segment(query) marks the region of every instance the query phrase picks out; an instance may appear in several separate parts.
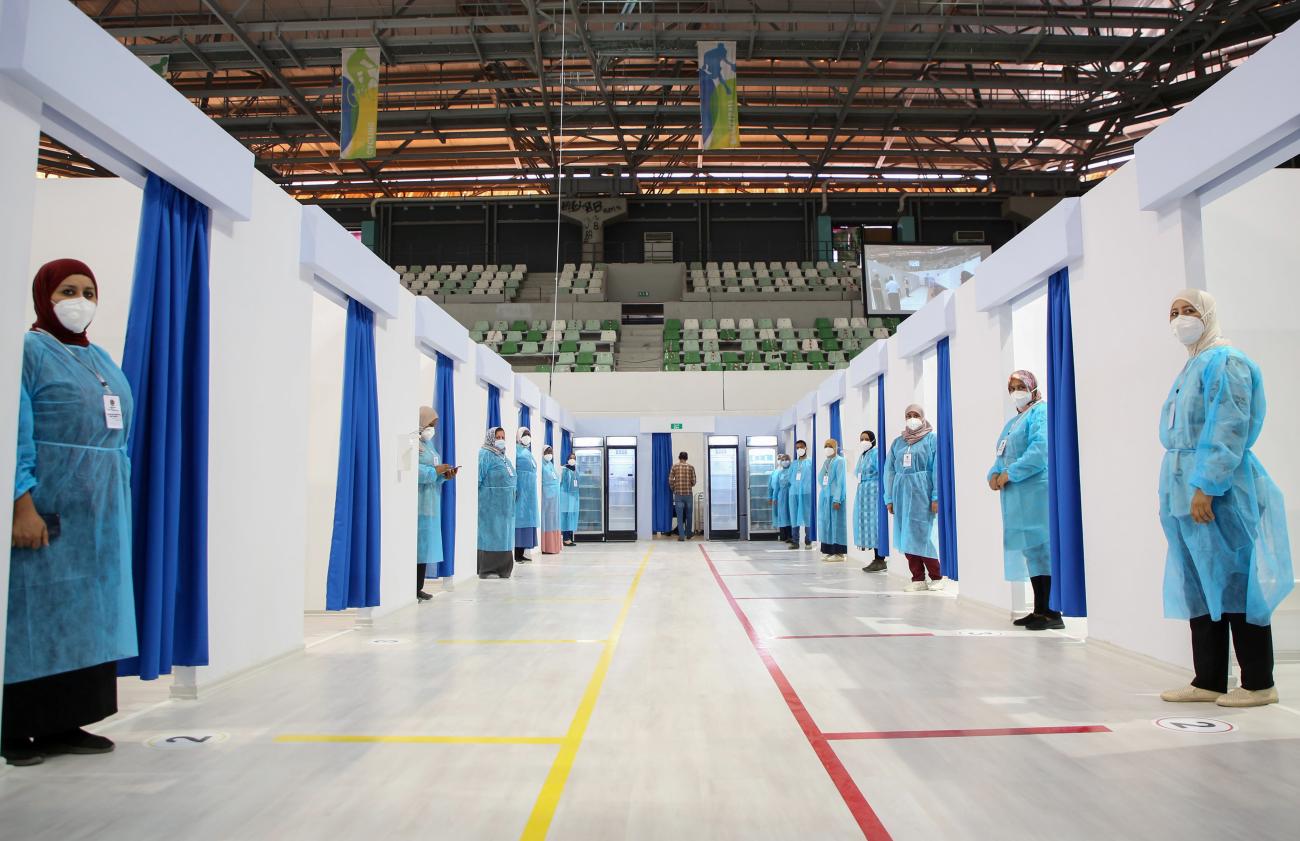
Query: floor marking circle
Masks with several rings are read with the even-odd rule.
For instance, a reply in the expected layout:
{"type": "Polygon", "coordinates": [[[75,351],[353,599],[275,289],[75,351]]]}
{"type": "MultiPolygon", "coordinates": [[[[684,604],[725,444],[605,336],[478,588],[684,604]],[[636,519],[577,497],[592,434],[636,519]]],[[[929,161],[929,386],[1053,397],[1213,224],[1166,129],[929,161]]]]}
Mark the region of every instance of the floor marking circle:
{"type": "Polygon", "coordinates": [[[384,646],[389,646],[402,644],[404,641],[400,639],[392,638],[377,638],[369,641],[371,645],[384,646]]]}
{"type": "Polygon", "coordinates": [[[988,637],[999,637],[1004,635],[1003,631],[989,630],[970,629],[955,631],[955,634],[961,636],[988,637]]]}
{"type": "Polygon", "coordinates": [[[215,731],[196,731],[184,733],[171,733],[155,736],[145,741],[147,747],[160,750],[182,750],[222,743],[229,739],[229,734],[215,731]]]}
{"type": "Polygon", "coordinates": [[[1221,720],[1206,718],[1180,717],[1168,717],[1154,720],[1153,724],[1161,728],[1177,732],[1206,734],[1223,733],[1232,731],[1236,729],[1232,724],[1221,720]]]}

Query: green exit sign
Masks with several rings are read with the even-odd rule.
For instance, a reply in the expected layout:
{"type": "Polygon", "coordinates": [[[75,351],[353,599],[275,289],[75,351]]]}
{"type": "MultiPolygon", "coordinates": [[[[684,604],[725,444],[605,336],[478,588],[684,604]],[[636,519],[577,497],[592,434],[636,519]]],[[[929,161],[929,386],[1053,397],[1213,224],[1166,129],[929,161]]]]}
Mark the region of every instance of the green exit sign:
{"type": "Polygon", "coordinates": [[[650,297],[649,291],[643,290],[638,292],[638,297],[642,298],[646,298],[650,297]]]}
{"type": "Polygon", "coordinates": [[[670,423],[670,430],[683,430],[683,424],[681,423],[670,423]]]}

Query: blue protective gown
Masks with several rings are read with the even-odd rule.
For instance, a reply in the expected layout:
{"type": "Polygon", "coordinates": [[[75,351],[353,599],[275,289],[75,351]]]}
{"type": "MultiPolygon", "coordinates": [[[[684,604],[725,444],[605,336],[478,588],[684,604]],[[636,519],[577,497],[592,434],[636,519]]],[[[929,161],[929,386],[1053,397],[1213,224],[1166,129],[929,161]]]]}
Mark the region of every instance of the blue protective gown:
{"type": "Polygon", "coordinates": [[[1161,412],[1160,439],[1166,450],[1161,470],[1159,494],[1161,522],[1168,541],[1164,588],[1165,617],[1185,619],[1208,615],[1217,622],[1224,613],[1244,613],[1249,623],[1268,626],[1273,610],[1291,592],[1294,582],[1283,496],[1251,449],[1260,435],[1267,409],[1260,370],[1246,355],[1233,347],[1210,348],[1190,360],[1175,382],[1161,412]],[[1214,521],[1197,525],[1189,513],[1196,488],[1213,498],[1214,521]]]}
{"type": "Polygon", "coordinates": [[[133,396],[123,372],[100,346],[65,346],[46,334],[32,332],[25,335],[20,391],[14,500],[30,491],[38,513],[60,515],[62,535],[40,549],[11,549],[4,683],[17,683],[138,655],[132,577],[130,466],[126,448],[133,415],[133,396]],[[106,428],[103,386],[77,359],[93,367],[121,400],[124,430],[106,428]]]}
{"type": "Polygon", "coordinates": [[[491,552],[512,551],[514,547],[514,520],[516,485],[515,469],[504,455],[480,448],[478,463],[478,550],[491,552]]]}
{"type": "Polygon", "coordinates": [[[559,506],[560,502],[560,478],[556,468],[553,463],[544,461],[542,466],[541,485],[541,528],[543,532],[557,532],[561,530],[559,506]]]}
{"type": "Polygon", "coordinates": [[[1006,423],[998,439],[994,462],[986,479],[1006,471],[1011,481],[1000,492],[1003,521],[1004,573],[1006,581],[1026,581],[1032,576],[1051,575],[1048,468],[1047,403],[1038,402],[1006,423]]]}
{"type": "Polygon", "coordinates": [[[773,512],[773,526],[778,529],[790,527],[789,492],[789,469],[777,466],[769,476],[769,498],[772,502],[773,512]]]}
{"type": "Polygon", "coordinates": [[[823,545],[839,546],[847,546],[848,542],[847,523],[848,523],[846,465],[846,460],[842,455],[838,455],[824,460],[818,478],[817,534],[820,541],[823,545]],[[838,510],[833,506],[839,504],[838,510]]]}
{"type": "Polygon", "coordinates": [[[559,471],[560,475],[560,531],[571,533],[577,531],[579,507],[579,497],[576,470],[565,467],[559,471]]]}
{"type": "Polygon", "coordinates": [[[442,463],[438,452],[431,443],[422,441],[420,445],[418,495],[417,564],[436,564],[444,561],[443,552],[441,514],[442,485],[448,480],[436,472],[436,466],[442,463]]]}
{"type": "Polygon", "coordinates": [[[810,458],[795,460],[787,471],[789,475],[789,497],[790,525],[796,528],[801,527],[810,528],[813,523],[812,517],[813,481],[816,468],[810,458]]]}
{"type": "Polygon", "coordinates": [[[900,552],[931,558],[938,558],[936,523],[937,515],[931,512],[931,504],[937,500],[936,453],[936,436],[932,431],[914,445],[908,445],[903,437],[899,436],[892,445],[886,462],[884,491],[886,504],[894,504],[894,524],[895,544],[900,552]],[[910,466],[905,464],[910,453],[910,466]]]}
{"type": "Polygon", "coordinates": [[[539,507],[537,462],[530,448],[517,443],[515,466],[517,482],[514,517],[515,521],[515,548],[530,548],[537,545],[538,538],[536,530],[540,522],[539,507]]]}
{"type": "Polygon", "coordinates": [[[861,549],[875,548],[878,541],[879,503],[879,467],[877,450],[873,447],[870,451],[864,453],[860,456],[855,469],[857,482],[854,511],[854,544],[861,549]]]}

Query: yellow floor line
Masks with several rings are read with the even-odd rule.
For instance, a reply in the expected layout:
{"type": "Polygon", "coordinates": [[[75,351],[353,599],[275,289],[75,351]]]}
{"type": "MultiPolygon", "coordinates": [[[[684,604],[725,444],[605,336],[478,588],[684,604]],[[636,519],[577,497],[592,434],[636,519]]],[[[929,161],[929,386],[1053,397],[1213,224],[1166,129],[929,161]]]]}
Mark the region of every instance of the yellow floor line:
{"type": "Polygon", "coordinates": [[[543,841],[546,837],[562,796],[611,663],[639,584],[653,550],[653,544],[647,550],[623,601],[622,607],[606,642],[603,651],[537,799],[528,821],[521,835],[521,841],[543,841]]]}
{"type": "Polygon", "coordinates": [[[405,735],[384,736],[376,735],[292,734],[285,734],[275,738],[275,743],[373,743],[396,744],[469,744],[516,745],[562,745],[568,737],[451,736],[427,736],[405,735]]]}
{"type": "Polygon", "coordinates": [[[607,643],[605,639],[443,639],[436,642],[445,645],[501,645],[505,644],[516,645],[553,644],[607,643]]]}

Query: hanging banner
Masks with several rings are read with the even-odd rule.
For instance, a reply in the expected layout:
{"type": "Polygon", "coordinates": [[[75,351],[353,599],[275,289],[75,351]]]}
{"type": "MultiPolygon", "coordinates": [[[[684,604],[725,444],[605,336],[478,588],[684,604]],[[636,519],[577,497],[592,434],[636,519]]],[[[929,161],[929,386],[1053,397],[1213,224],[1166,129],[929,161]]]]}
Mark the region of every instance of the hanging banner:
{"type": "Polygon", "coordinates": [[[736,81],[736,43],[728,41],[698,41],[697,45],[698,55],[701,119],[700,149],[730,149],[739,147],[738,99],[736,81]]]}
{"type": "Polygon", "coordinates": [[[377,115],[379,72],[379,48],[345,48],[342,52],[342,119],[340,145],[340,159],[345,160],[373,158],[376,154],[377,115]]]}

